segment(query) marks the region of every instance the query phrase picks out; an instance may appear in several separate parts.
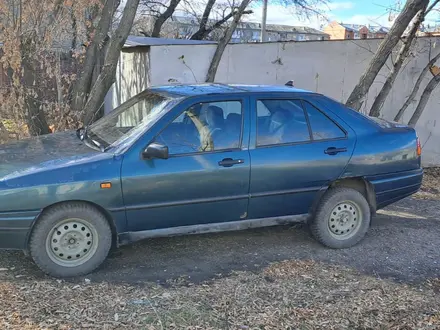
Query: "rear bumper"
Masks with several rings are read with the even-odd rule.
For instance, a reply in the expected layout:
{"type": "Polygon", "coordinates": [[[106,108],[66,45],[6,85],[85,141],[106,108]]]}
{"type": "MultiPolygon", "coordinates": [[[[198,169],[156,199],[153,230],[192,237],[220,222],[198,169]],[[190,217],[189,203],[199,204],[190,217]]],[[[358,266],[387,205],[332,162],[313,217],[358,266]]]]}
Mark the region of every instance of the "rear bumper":
{"type": "Polygon", "coordinates": [[[422,184],[423,174],[423,169],[417,169],[417,170],[393,173],[389,174],[367,177],[368,181],[373,185],[376,197],[376,204],[378,210],[386,206],[411,195],[417,192],[420,188],[422,184]]]}
{"type": "Polygon", "coordinates": [[[6,212],[0,212],[0,249],[26,249],[27,245],[28,236],[32,227],[34,221],[40,212],[40,210],[36,210],[34,211],[6,212]]]}

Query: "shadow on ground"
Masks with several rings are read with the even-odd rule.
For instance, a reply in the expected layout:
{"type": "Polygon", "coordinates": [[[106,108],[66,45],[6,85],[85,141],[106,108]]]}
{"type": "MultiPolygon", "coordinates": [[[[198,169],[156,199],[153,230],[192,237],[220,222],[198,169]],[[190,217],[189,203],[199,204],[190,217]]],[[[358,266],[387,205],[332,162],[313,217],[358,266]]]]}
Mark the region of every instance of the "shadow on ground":
{"type": "MultiPolygon", "coordinates": [[[[257,270],[273,262],[296,259],[310,259],[338,265],[348,266],[367,274],[407,282],[418,282],[428,278],[440,276],[440,202],[433,200],[420,200],[408,198],[380,212],[374,219],[369,233],[362,243],[352,248],[343,250],[333,250],[322,247],[311,238],[305,226],[277,227],[238,232],[155,239],[124,247],[112,253],[99,270],[86,277],[93,281],[122,282],[132,283],[157,282],[164,284],[179,279],[196,283],[227,275],[234,271],[257,270]]],[[[33,279],[41,279],[45,277],[33,264],[31,260],[19,252],[4,252],[0,253],[0,270],[0,278],[33,279]]]]}

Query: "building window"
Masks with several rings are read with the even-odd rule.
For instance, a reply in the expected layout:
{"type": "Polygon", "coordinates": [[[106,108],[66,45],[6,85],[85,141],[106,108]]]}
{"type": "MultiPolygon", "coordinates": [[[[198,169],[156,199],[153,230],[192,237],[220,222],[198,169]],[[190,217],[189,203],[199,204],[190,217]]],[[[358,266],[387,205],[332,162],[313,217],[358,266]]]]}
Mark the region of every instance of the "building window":
{"type": "Polygon", "coordinates": [[[361,36],[362,39],[367,39],[367,34],[363,33],[361,36]]]}

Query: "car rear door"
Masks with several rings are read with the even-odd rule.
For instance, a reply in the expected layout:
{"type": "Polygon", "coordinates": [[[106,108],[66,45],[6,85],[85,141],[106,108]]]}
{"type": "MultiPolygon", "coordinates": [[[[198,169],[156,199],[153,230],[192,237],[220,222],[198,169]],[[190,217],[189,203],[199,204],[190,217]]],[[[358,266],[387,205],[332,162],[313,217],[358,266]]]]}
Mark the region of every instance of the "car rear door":
{"type": "Polygon", "coordinates": [[[211,95],[188,100],[174,109],[174,115],[168,120],[162,119],[137,145],[124,159],[122,167],[122,186],[129,231],[138,231],[240,220],[246,216],[249,198],[250,159],[248,150],[250,121],[249,110],[249,98],[245,96],[211,95]],[[142,159],[140,155],[143,149],[152,141],[167,146],[170,154],[168,159],[142,159]],[[205,140],[195,122],[206,125],[207,130],[202,131],[212,137],[212,145],[200,145],[200,141],[205,140]]]}
{"type": "Polygon", "coordinates": [[[259,218],[279,216],[307,214],[318,192],[340,176],[352,155],[356,140],[355,132],[347,125],[330,113],[326,113],[308,101],[306,95],[300,93],[290,95],[282,94],[278,95],[274,94],[260,95],[251,98],[252,117],[250,145],[251,167],[249,218],[259,218]]]}

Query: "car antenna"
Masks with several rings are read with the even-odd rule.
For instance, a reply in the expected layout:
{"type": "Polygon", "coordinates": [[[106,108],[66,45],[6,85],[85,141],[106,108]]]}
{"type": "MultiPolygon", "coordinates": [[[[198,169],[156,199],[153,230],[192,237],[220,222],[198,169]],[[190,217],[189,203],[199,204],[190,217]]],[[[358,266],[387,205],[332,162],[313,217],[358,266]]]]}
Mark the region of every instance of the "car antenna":
{"type": "Polygon", "coordinates": [[[294,87],[294,82],[295,81],[292,80],[288,81],[285,85],[285,86],[294,87]]]}

